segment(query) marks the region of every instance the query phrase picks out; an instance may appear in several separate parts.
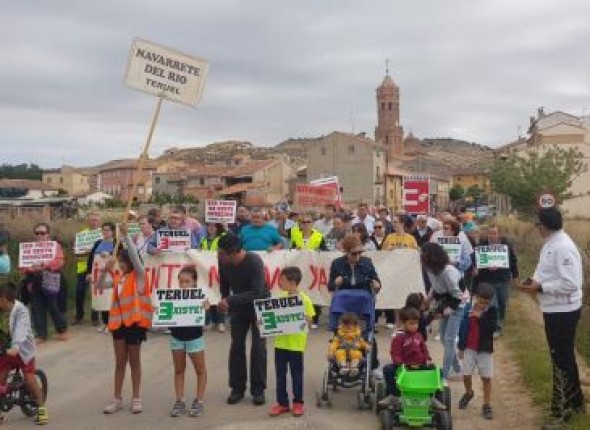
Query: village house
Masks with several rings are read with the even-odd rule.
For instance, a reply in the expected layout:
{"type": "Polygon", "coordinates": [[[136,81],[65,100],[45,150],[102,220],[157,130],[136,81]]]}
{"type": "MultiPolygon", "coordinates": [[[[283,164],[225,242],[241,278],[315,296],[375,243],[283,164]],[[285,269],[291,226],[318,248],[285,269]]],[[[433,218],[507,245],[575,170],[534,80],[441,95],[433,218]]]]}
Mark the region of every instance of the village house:
{"type": "Polygon", "coordinates": [[[82,196],[90,191],[89,175],[74,167],[68,166],[63,166],[59,169],[45,170],[42,175],[42,182],[48,185],[64,191],[71,196],[82,196]]]}
{"type": "MultiPolygon", "coordinates": [[[[118,199],[126,202],[130,198],[133,183],[134,175],[137,169],[138,160],[128,159],[123,160],[114,160],[100,167],[96,175],[97,189],[118,199]]],[[[146,160],[143,169],[141,177],[138,182],[134,200],[141,202],[148,202],[152,193],[152,177],[157,168],[157,163],[153,160],[146,160]]]]}
{"type": "Polygon", "coordinates": [[[521,153],[531,150],[541,151],[554,145],[563,148],[575,148],[581,152],[584,162],[588,165],[589,170],[573,180],[570,190],[574,198],[564,201],[562,206],[568,216],[573,217],[590,217],[590,117],[580,117],[561,111],[557,111],[547,114],[540,108],[535,116],[530,117],[529,135],[525,143],[523,139],[500,148],[495,152],[501,157],[505,157],[509,151],[515,151],[521,153]]]}

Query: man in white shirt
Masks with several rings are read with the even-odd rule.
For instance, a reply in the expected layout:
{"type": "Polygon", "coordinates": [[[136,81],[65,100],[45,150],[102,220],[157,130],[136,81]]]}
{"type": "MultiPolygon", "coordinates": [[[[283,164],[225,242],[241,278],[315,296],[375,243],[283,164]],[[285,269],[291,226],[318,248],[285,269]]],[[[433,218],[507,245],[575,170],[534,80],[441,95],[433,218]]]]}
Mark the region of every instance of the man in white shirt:
{"type": "Polygon", "coordinates": [[[536,224],[545,242],[541,250],[539,261],[532,279],[526,281],[519,287],[529,293],[536,295],[543,313],[545,331],[553,365],[553,394],[551,404],[552,416],[562,421],[567,421],[573,413],[584,413],[584,400],[580,385],[579,374],[575,356],[575,345],[576,329],[581,313],[583,276],[581,256],[576,246],[568,234],[563,231],[562,215],[557,208],[539,209],[539,220],[536,224]]]}
{"type": "Polygon", "coordinates": [[[334,226],[333,223],[334,216],[336,211],[336,207],[332,204],[327,204],[324,209],[324,214],[322,218],[317,220],[314,224],[314,228],[320,232],[324,236],[328,235],[334,226]]]}
{"type": "Polygon", "coordinates": [[[369,235],[373,234],[375,218],[369,214],[369,209],[367,204],[363,203],[358,205],[357,215],[354,219],[352,224],[363,223],[367,229],[369,235]]]}

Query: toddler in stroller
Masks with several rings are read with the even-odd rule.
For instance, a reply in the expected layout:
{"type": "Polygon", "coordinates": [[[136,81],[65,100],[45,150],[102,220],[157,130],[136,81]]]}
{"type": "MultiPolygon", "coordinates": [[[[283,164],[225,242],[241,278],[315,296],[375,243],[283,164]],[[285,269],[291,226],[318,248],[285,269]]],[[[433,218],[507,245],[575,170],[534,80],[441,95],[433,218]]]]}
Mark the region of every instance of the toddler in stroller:
{"type": "Polygon", "coordinates": [[[339,374],[343,376],[348,375],[352,378],[356,377],[359,373],[359,365],[363,356],[363,352],[370,350],[370,345],[363,339],[361,329],[357,315],[351,312],[347,312],[342,315],[336,334],[330,343],[329,352],[329,357],[335,359],[339,369],[339,374]]]}

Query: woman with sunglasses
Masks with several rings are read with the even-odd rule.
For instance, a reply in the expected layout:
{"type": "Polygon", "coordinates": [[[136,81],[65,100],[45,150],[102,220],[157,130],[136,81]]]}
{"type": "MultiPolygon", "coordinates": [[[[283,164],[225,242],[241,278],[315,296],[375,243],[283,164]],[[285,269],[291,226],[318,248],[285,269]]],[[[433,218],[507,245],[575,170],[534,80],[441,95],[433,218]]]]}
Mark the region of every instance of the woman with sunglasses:
{"type": "MultiPolygon", "coordinates": [[[[298,220],[298,224],[287,231],[291,244],[291,248],[301,250],[305,249],[310,250],[318,250],[327,251],[324,235],[313,227],[313,220],[312,215],[308,213],[304,213],[298,220]]],[[[322,312],[322,307],[319,305],[314,305],[315,313],[311,326],[312,329],[317,329],[320,316],[322,312]]]]}
{"type": "MultiPolygon", "coordinates": [[[[49,262],[37,264],[25,270],[25,279],[24,284],[29,295],[31,308],[31,317],[36,337],[37,344],[47,341],[48,336],[47,323],[47,313],[49,313],[54,325],[56,331],[58,335],[58,339],[64,341],[68,339],[67,332],[67,323],[65,317],[60,311],[58,305],[58,296],[61,285],[61,271],[64,265],[64,253],[59,243],[57,243],[57,249],[55,258],[49,262]]],[[[46,223],[38,223],[33,230],[37,242],[46,242],[51,241],[50,234],[50,226],[46,223]]]]}
{"type": "Polygon", "coordinates": [[[367,257],[362,256],[364,249],[363,245],[358,237],[352,235],[346,237],[341,244],[345,255],[334,259],[331,264],[328,288],[331,292],[339,289],[363,289],[379,291],[381,287],[381,283],[371,259],[367,257]]]}

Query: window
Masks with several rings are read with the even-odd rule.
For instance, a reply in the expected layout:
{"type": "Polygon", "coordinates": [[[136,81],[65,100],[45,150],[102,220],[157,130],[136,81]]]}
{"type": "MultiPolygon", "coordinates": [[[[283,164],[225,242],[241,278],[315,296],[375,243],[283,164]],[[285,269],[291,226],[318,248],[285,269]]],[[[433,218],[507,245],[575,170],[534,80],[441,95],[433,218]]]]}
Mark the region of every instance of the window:
{"type": "Polygon", "coordinates": [[[59,183],[62,184],[64,183],[64,181],[63,177],[60,177],[59,179],[59,183]]]}
{"type": "Polygon", "coordinates": [[[325,147],[321,147],[320,152],[321,150],[321,154],[322,156],[326,156],[327,151],[325,147]]]}
{"type": "Polygon", "coordinates": [[[389,143],[389,135],[386,135],[385,138],[386,145],[387,144],[389,143]]]}
{"type": "Polygon", "coordinates": [[[199,182],[202,187],[205,183],[205,179],[204,178],[200,178],[199,181],[199,182]]]}
{"type": "Polygon", "coordinates": [[[392,199],[394,199],[394,191],[392,190],[390,190],[390,199],[394,200],[392,199]]]}
{"type": "Polygon", "coordinates": [[[392,102],[389,102],[388,105],[388,110],[390,110],[391,112],[392,108],[392,102]]]}
{"type": "Polygon", "coordinates": [[[47,177],[49,178],[45,178],[47,179],[47,183],[51,184],[52,182],[52,178],[51,177],[47,177]]]}
{"type": "Polygon", "coordinates": [[[385,110],[385,104],[383,101],[381,104],[381,110],[385,110]]]}
{"type": "Polygon", "coordinates": [[[354,154],[355,152],[355,150],[354,145],[349,145],[348,149],[348,153],[350,154],[354,154]]]}
{"type": "Polygon", "coordinates": [[[155,183],[158,184],[160,184],[160,177],[156,177],[155,179],[155,183]]]}
{"type": "Polygon", "coordinates": [[[377,166],[376,169],[376,175],[378,179],[380,176],[380,166],[377,166]]]}

